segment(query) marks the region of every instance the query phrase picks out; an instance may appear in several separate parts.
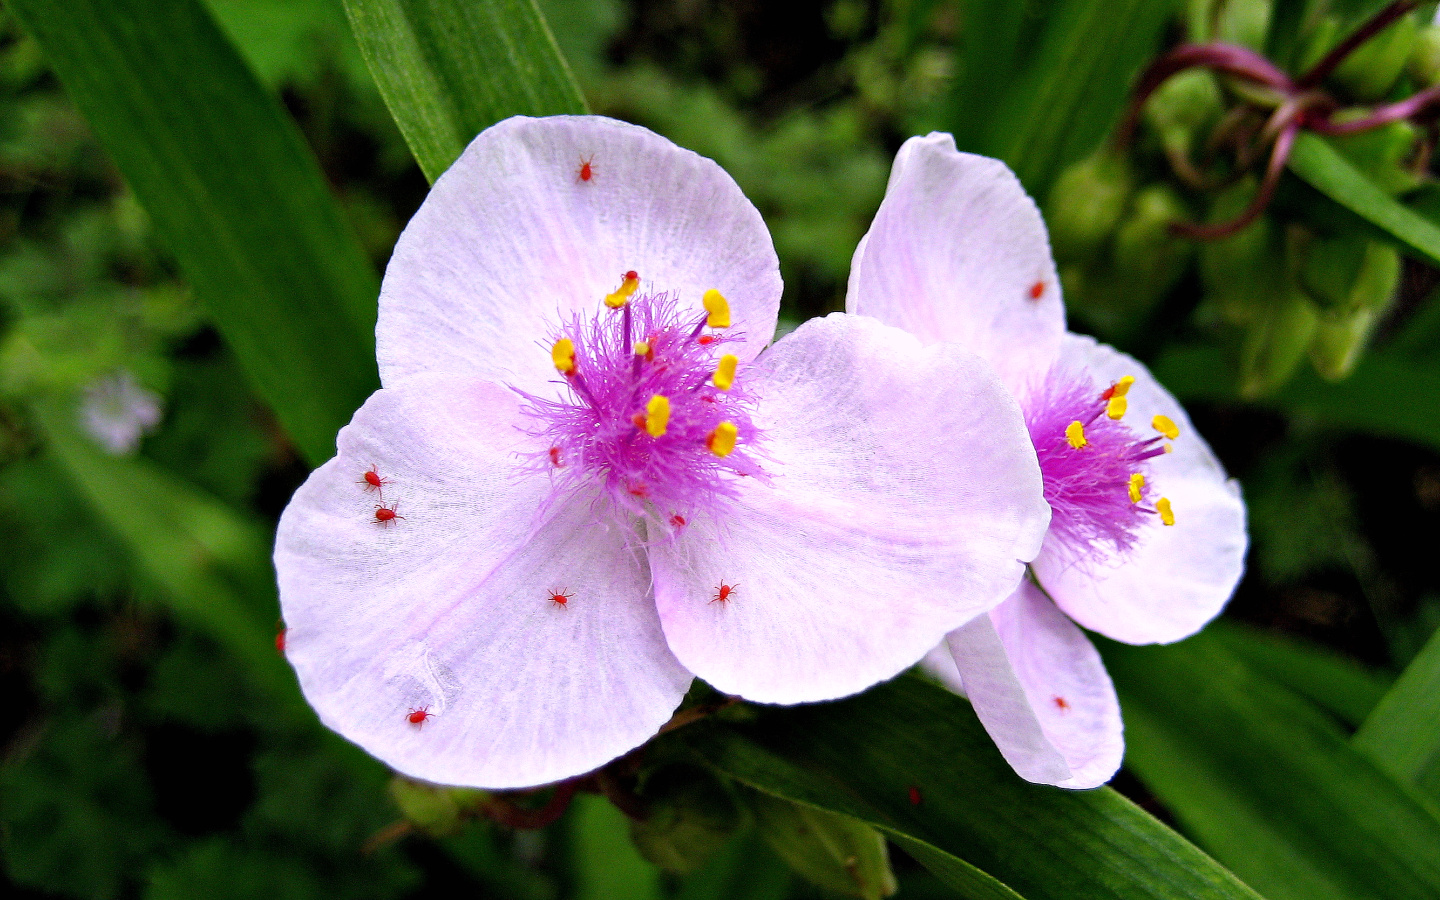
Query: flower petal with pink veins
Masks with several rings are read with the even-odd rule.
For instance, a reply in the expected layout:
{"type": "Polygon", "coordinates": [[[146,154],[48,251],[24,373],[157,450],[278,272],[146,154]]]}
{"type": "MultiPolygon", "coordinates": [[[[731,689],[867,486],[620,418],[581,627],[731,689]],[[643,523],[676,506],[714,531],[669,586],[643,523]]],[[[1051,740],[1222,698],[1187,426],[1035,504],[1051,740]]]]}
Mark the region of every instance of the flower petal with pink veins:
{"type": "Polygon", "coordinates": [[[313,473],[288,506],[280,522],[275,557],[287,634],[286,649],[306,697],[329,726],[406,775],[438,783],[504,788],[542,784],[589,771],[649,739],[670,716],[692,679],[668,650],[649,589],[650,574],[634,534],[599,522],[588,498],[548,502],[550,479],[521,469],[514,456],[527,442],[514,393],[477,379],[419,376],[374,394],[339,435],[339,454],[313,473]],[[387,525],[374,517],[380,503],[398,513],[387,525]],[[368,487],[363,474],[373,468],[383,484],[368,487]],[[431,719],[411,722],[414,710],[429,711],[431,719]],[[564,606],[551,600],[552,593],[568,594],[564,606]]]}
{"type": "Polygon", "coordinates": [[[960,681],[985,728],[1016,772],[1029,781],[1077,789],[1096,787],[1108,781],[1119,768],[1123,754],[1123,727],[1118,699],[1099,655],[1085,635],[1028,580],[999,607],[952,632],[946,640],[960,681]]]}
{"type": "Polygon", "coordinates": [[[1167,416],[1180,430],[1172,451],[1149,461],[1153,492],[1170,500],[1176,524],[1165,527],[1157,514],[1141,526],[1137,542],[1127,554],[1115,555],[1098,548],[1080,558],[1050,540],[1032,565],[1041,584],[1065,613],[1087,628],[1128,643],[1169,643],[1191,635],[1221,611],[1241,578],[1248,543],[1245,510],[1238,483],[1228,479],[1218,460],[1187,418],[1183,408],[1138,361],[1088,337],[1067,334],[1059,364],[1069,371],[1090,373],[1099,392],[1127,374],[1136,378],[1128,393],[1128,409],[1123,420],[1138,433],[1158,434],[1151,423],[1157,414],[1167,416]]]}
{"type": "Polygon", "coordinates": [[[853,258],[847,297],[847,311],[870,316],[913,333],[926,344],[954,340],[992,363],[1012,392],[1021,397],[1031,380],[1047,372],[1057,352],[1065,328],[1060,286],[1042,216],[1013,173],[999,160],[958,152],[950,134],[936,133],[907,140],[897,155],[883,202],[853,258]]]}
{"type": "Polygon", "coordinates": [[[1013,591],[1049,524],[1037,463],[1018,406],[987,363],[954,343],[927,347],[908,334],[863,317],[834,315],[805,323],[743,372],[759,399],[754,417],[770,479],[742,479],[739,497],[720,522],[698,518],[670,540],[657,541],[649,551],[661,621],[671,648],[687,668],[720,690],[760,702],[798,703],[853,694],[914,664],[950,630],[995,606],[1013,591]],[[734,590],[717,600],[722,584],[734,590]]]}
{"type": "Polygon", "coordinates": [[[595,309],[632,269],[647,292],[675,292],[683,304],[698,309],[705,291],[717,288],[730,302],[734,332],[746,335],[730,349],[745,362],[771,341],[782,288],[777,257],[761,216],[719,165],[638,126],[600,117],[509,118],[481,132],[436,184],[397,242],[382,285],[377,326],[377,351],[382,381],[388,387],[423,371],[476,377],[539,393],[555,375],[545,341],[574,311],[595,309]],[[579,177],[583,161],[591,163],[589,180],[579,177]]]}

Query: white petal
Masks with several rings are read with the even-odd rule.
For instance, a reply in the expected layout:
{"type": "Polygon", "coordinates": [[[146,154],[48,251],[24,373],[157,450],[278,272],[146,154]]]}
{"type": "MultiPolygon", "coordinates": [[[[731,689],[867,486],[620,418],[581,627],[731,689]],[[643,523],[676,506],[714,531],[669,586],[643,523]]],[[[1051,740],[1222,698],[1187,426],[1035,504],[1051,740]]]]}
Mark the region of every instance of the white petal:
{"type": "Polygon", "coordinates": [[[339,455],[311,474],[281,518],[275,557],[290,657],[306,696],[326,724],[400,771],[432,782],[498,788],[537,785],[588,771],[642,743],[667,720],[691,680],[667,649],[649,591],[649,572],[631,534],[605,527],[583,500],[549,504],[549,478],[521,470],[514,454],[524,447],[514,395],[490,383],[430,376],[375,393],[339,436],[339,455]],[[404,517],[381,527],[373,515],[380,497],[360,483],[372,465],[383,479],[384,502],[404,517]],[[435,717],[417,726],[406,715],[424,707],[435,717]],[[552,590],[573,594],[563,608],[549,599],[552,590]]]}
{"type": "Polygon", "coordinates": [[[735,330],[747,337],[731,351],[748,360],[771,340],[782,287],[773,243],[758,212],[719,165],[640,127],[600,117],[509,118],[482,132],[438,181],[396,244],[382,287],[377,335],[380,372],[386,387],[419,372],[468,375],[540,392],[554,375],[546,341],[572,312],[598,309],[605,295],[619,288],[624,272],[638,271],[644,291],[672,291],[701,318],[704,291],[718,288],[730,302],[735,330]],[[583,160],[591,160],[593,175],[587,182],[577,177],[583,160]]]}
{"type": "Polygon", "coordinates": [[[897,155],[884,199],[852,262],[846,311],[873,316],[915,334],[924,342],[957,341],[994,364],[1006,384],[1020,397],[1030,381],[1049,371],[1064,331],[1064,312],[1059,282],[1041,214],[1011,171],[999,160],[958,152],[950,134],[936,133],[907,140],[897,155]]]}
{"type": "Polygon", "coordinates": [[[1077,789],[1097,787],[1112,778],[1123,757],[1123,726],[1117,697],[1097,651],[1081,631],[1028,580],[1000,606],[950,634],[947,642],[964,690],[991,737],[1016,772],[1029,781],[1077,789]]]}
{"type": "Polygon", "coordinates": [[[1222,610],[1242,576],[1247,545],[1245,509],[1238,483],[1228,479],[1218,460],[1190,422],[1183,408],[1138,361],[1088,337],[1067,335],[1060,364],[1072,371],[1089,371],[1099,391],[1127,374],[1137,378],[1129,390],[1125,420],[1138,432],[1156,436],[1152,421],[1157,414],[1169,417],[1181,431],[1172,452],[1150,461],[1151,487],[1171,501],[1176,524],[1165,527],[1156,515],[1142,528],[1138,544],[1124,557],[1097,554],[1077,560],[1049,541],[1033,565],[1042,585],[1068,615],[1088,628],[1127,643],[1169,643],[1191,635],[1222,610]]]}
{"type": "Polygon", "coordinates": [[[985,362],[954,344],[924,348],[912,336],[863,317],[839,314],[806,323],[767,352],[749,372],[760,403],[754,423],[764,432],[770,482],[744,480],[740,499],[721,521],[694,520],[674,541],[658,544],[651,553],[657,600],[669,644],[686,667],[720,690],[761,702],[792,703],[829,699],[859,691],[912,665],[950,630],[999,603],[1013,590],[1049,523],[1039,472],[1018,406],[985,362]],[[724,602],[713,602],[722,583],[736,588],[724,602]]]}

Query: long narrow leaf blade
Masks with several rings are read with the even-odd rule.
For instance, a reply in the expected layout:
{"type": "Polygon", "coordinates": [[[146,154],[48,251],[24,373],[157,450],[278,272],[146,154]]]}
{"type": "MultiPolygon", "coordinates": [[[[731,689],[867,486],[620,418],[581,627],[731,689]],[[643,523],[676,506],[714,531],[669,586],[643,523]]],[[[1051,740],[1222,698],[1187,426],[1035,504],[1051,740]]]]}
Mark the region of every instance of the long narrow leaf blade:
{"type": "Polygon", "coordinates": [[[256,79],[197,0],[11,0],[9,8],[44,49],[55,71],[148,212],[160,240],[171,250],[262,399],[270,405],[306,457],[315,464],[333,455],[335,434],[378,383],[372,336],[378,288],[373,268],[343,218],[314,159],[291,120],[256,79]]]}
{"type": "Polygon", "coordinates": [[[344,0],[360,48],[390,110],[426,177],[433,183],[480,130],[510,115],[584,114],[585,102],[533,0],[344,0]]]}
{"type": "Polygon", "coordinates": [[[1205,634],[1168,647],[1131,647],[1106,642],[1101,649],[1121,697],[1127,725],[1127,763],[1209,851],[1271,900],[1314,900],[1366,898],[1398,900],[1440,897],[1440,824],[1417,800],[1357,751],[1333,721],[1298,695],[1265,678],[1230,654],[1216,637],[1205,634]]]}
{"type": "Polygon", "coordinates": [[[1030,900],[1087,900],[1091,898],[1218,898],[1255,900],[1256,895],[1208,856],[1112,790],[1074,792],[1029,784],[1018,777],[1003,760],[966,701],[918,679],[904,678],[844,701],[765,714],[750,728],[693,726],[676,733],[718,770],[763,791],[862,819],[878,827],[967,896],[1007,897],[1010,890],[1030,900]],[[942,854],[950,872],[973,872],[970,884],[948,877],[933,855],[942,854]]]}
{"type": "Polygon", "coordinates": [[[1416,257],[1435,266],[1440,266],[1440,228],[1387,194],[1321,137],[1303,131],[1296,140],[1288,165],[1290,171],[1330,198],[1385,232],[1416,257]]]}
{"type": "Polygon", "coordinates": [[[1355,746],[1398,780],[1416,785],[1433,801],[1440,805],[1440,631],[1438,629],[1353,737],[1355,746]]]}

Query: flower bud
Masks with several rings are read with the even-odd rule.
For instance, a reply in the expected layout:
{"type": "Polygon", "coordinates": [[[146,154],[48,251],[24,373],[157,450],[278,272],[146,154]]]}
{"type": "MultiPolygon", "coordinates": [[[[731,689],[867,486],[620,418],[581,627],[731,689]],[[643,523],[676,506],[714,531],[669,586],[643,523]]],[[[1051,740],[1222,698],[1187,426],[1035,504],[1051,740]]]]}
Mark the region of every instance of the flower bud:
{"type": "Polygon", "coordinates": [[[1075,163],[1062,172],[1049,194],[1044,211],[1053,250],[1058,264],[1094,262],[1118,225],[1134,186],[1134,177],[1128,160],[1123,154],[1104,149],[1075,163]]]}
{"type": "Polygon", "coordinates": [[[1377,101],[1388,95],[1412,54],[1419,28],[1415,15],[1405,15],[1363,44],[1344,60],[1330,78],[1356,100],[1377,101]]]}
{"type": "Polygon", "coordinates": [[[389,783],[389,792],[404,818],[422,832],[435,837],[441,837],[457,833],[467,817],[475,811],[488,795],[482,790],[437,786],[396,775],[389,783]]]}
{"type": "Polygon", "coordinates": [[[1243,398],[1251,400],[1272,394],[1287,382],[1308,350],[1316,330],[1318,313],[1307,295],[1295,285],[1289,283],[1286,290],[1271,299],[1269,304],[1248,326],[1242,347],[1240,369],[1240,393],[1243,398]]]}
{"type": "Polygon", "coordinates": [[[1309,351],[1310,360],[1317,373],[1326,380],[1337,381],[1349,377],[1357,364],[1380,316],[1380,310],[1361,308],[1344,315],[1323,315],[1319,317],[1309,351]]]}
{"type": "MultiPolygon", "coordinates": [[[[1332,138],[1333,146],[1363,171],[1380,187],[1391,195],[1397,195],[1418,187],[1426,176],[1415,171],[1413,164],[1421,132],[1414,124],[1404,119],[1362,132],[1332,138]]],[[[1334,117],[1338,123],[1365,116],[1364,110],[1344,111],[1334,117]]]]}
{"type": "Polygon", "coordinates": [[[1420,90],[1440,82],[1440,26],[1430,25],[1421,28],[1416,37],[1407,65],[1407,73],[1420,90]]]}
{"type": "Polygon", "coordinates": [[[823,889],[847,896],[874,900],[894,894],[898,886],[890,866],[885,838],[872,827],[853,818],[804,806],[757,792],[748,792],[747,797],[755,816],[760,834],[776,853],[799,874],[823,889]]]}
{"type": "Polygon", "coordinates": [[[1257,51],[1263,51],[1270,26],[1273,4],[1270,0],[1189,0],[1186,11],[1187,29],[1191,42],[1219,41],[1241,45],[1257,51]]]}
{"type": "MultiPolygon", "coordinates": [[[[1269,216],[1262,216],[1234,235],[1218,240],[1202,242],[1199,249],[1200,271],[1208,299],[1217,306],[1222,317],[1232,324],[1247,325],[1259,318],[1274,299],[1285,291],[1285,254],[1280,232],[1269,216]]],[[[1246,179],[1216,195],[1208,219],[1212,223],[1229,221],[1242,211],[1253,196],[1256,186],[1254,179],[1246,179]]]]}
{"type": "Polygon", "coordinates": [[[1195,68],[1174,75],[1156,90],[1145,106],[1145,118],[1150,127],[1156,131],[1167,153],[1189,155],[1196,139],[1222,113],[1222,103],[1219,85],[1212,73],[1205,69],[1195,68]]]}
{"type": "Polygon", "coordinates": [[[1393,246],[1358,235],[1319,236],[1298,229],[1291,251],[1293,266],[1300,284],[1323,311],[1337,317],[1348,317],[1363,309],[1380,309],[1388,306],[1399,282],[1401,267],[1399,255],[1393,246]]]}
{"type": "Polygon", "coordinates": [[[686,875],[698,868],[723,846],[742,824],[743,816],[728,791],[706,771],[686,766],[669,766],[658,771],[647,779],[641,792],[650,813],[643,821],[630,821],[631,838],[642,856],[664,870],[686,875]]]}

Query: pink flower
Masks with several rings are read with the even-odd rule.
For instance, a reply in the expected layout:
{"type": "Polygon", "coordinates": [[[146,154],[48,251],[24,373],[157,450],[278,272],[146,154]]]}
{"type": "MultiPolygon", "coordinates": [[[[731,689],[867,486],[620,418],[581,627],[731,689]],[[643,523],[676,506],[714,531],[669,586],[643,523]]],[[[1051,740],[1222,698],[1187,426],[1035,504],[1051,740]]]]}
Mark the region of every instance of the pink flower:
{"type": "Polygon", "coordinates": [[[402,772],[435,782],[501,788],[541,784],[586,772],[644,742],[666,721],[696,675],[720,690],[763,703],[796,703],[845,696],[904,670],[957,626],[992,608],[1012,592],[1041,542],[1049,517],[1020,409],[988,363],[958,345],[931,345],[870,319],[839,314],[806,324],[760,355],[774,331],[781,288],[776,256],[760,215],[718,166],[641,128],[594,116],[507,120],[483,132],[439,181],[396,245],[382,288],[377,336],[382,385],[338,437],[338,456],[313,473],[282,516],[275,555],[290,657],[305,694],[327,724],[402,772]]]}
{"type": "Polygon", "coordinates": [[[898,154],[883,203],[854,257],[846,308],[905,329],[926,343],[957,341],[993,363],[1023,409],[1041,468],[1053,520],[1031,575],[1002,605],[953,632],[926,661],[948,684],[965,692],[1006,759],[1027,780],[1075,788],[1098,786],[1115,774],[1123,754],[1122,724],[1116,695],[1097,652],[1075,623],[1128,643],[1173,642],[1194,633],[1221,610],[1242,574],[1247,541],[1241,495],[1176,402],[1139,362],[1090,338],[1067,333],[1058,280],[1041,216],[1015,177],[1000,161],[957,152],[951,136],[937,133],[907,141],[898,154]]]}

